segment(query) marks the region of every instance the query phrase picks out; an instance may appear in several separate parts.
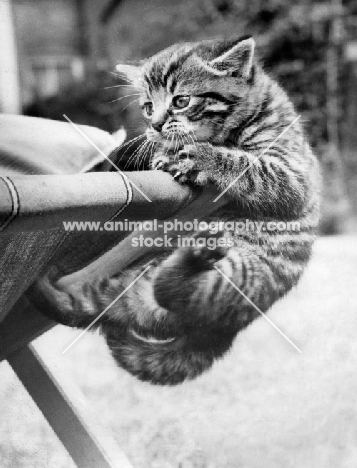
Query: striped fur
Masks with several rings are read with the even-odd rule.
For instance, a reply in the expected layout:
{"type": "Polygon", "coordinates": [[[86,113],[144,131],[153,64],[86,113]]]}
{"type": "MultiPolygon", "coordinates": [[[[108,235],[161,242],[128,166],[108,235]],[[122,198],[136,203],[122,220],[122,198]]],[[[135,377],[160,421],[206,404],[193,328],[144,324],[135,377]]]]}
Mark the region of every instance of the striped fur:
{"type": "Polygon", "coordinates": [[[141,379],[161,384],[174,384],[197,376],[228,350],[237,333],[260,314],[214,267],[218,268],[263,312],[296,285],[310,256],[318,219],[319,173],[316,160],[307,142],[300,121],[296,122],[280,139],[271,144],[297,116],[288,96],[261,68],[254,58],[254,41],[249,38],[233,41],[207,41],[173,46],[149,59],[138,69],[122,69],[142,91],[142,106],[152,105],[152,115],[146,115],[148,123],[147,137],[157,145],[152,165],[176,175],[179,181],[206,186],[213,185],[223,191],[254,161],[253,165],[227,191],[228,203],[206,221],[283,221],[294,220],[300,223],[300,232],[260,231],[237,231],[229,229],[216,235],[228,237],[235,246],[213,250],[202,247],[180,248],[140,262],[117,277],[103,281],[100,288],[91,288],[90,301],[99,312],[135,279],[150,261],[153,267],[121,299],[108,313],[101,327],[115,358],[119,364],[141,379]],[[173,106],[175,96],[190,96],[188,107],[180,108],[173,106]],[[269,150],[256,159],[269,144],[269,150]]]}

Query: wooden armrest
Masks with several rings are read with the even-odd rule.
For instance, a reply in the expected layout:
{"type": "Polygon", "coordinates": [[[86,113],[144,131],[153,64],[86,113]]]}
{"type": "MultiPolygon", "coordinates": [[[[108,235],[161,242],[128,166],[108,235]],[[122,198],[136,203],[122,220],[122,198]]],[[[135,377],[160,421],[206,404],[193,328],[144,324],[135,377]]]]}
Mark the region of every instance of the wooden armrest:
{"type": "Polygon", "coordinates": [[[123,217],[130,220],[165,219],[180,210],[196,197],[200,192],[194,192],[188,187],[175,182],[169,174],[158,171],[147,171],[120,173],[116,172],[107,172],[67,175],[41,175],[21,176],[9,178],[0,176],[0,233],[8,234],[26,231],[34,231],[58,228],[63,228],[63,221],[106,221],[115,216],[122,210],[123,217]]]}

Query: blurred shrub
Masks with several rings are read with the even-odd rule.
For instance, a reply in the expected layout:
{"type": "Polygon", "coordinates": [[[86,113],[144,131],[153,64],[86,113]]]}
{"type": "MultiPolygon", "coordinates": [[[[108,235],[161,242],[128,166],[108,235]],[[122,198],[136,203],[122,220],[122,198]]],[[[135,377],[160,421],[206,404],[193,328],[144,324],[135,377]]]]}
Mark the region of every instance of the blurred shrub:
{"type": "MultiPolygon", "coordinates": [[[[94,126],[112,133],[124,126],[127,133],[127,140],[134,138],[144,132],[144,127],[140,109],[134,101],[139,96],[131,96],[137,92],[127,87],[127,83],[110,71],[101,71],[90,75],[84,82],[73,83],[54,96],[37,100],[29,106],[24,109],[23,114],[30,116],[66,121],[64,114],[68,116],[73,122],[78,124],[94,126]]],[[[139,145],[135,142],[123,156],[124,151],[116,156],[116,162],[124,167],[130,157],[139,145]]],[[[126,167],[128,171],[132,167],[126,167]]]]}
{"type": "Polygon", "coordinates": [[[140,131],[140,120],[138,111],[135,112],[138,106],[127,105],[138,96],[130,97],[136,91],[123,91],[129,89],[125,87],[126,83],[117,76],[106,71],[101,71],[96,73],[89,75],[84,82],[74,82],[64,89],[57,95],[42,99],[37,100],[23,110],[25,115],[48,118],[55,120],[64,120],[63,114],[65,114],[74,122],[79,124],[95,126],[109,132],[114,132],[124,125],[130,132],[140,131]]]}

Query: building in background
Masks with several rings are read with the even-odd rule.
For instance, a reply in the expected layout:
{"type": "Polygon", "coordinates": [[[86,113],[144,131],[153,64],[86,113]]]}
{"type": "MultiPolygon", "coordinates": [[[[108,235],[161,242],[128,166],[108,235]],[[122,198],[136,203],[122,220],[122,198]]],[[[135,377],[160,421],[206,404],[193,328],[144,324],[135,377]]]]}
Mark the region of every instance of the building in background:
{"type": "Polygon", "coordinates": [[[83,81],[94,70],[106,68],[110,61],[107,46],[107,24],[121,1],[83,0],[1,0],[0,5],[0,39],[2,44],[0,54],[0,111],[5,112],[18,112],[36,100],[58,94],[71,83],[83,81]]]}
{"type": "Polygon", "coordinates": [[[5,0],[0,2],[0,55],[0,112],[13,113],[19,113],[21,110],[21,102],[17,52],[13,16],[11,5],[9,1],[5,0]]]}
{"type": "Polygon", "coordinates": [[[84,80],[88,58],[88,50],[86,46],[86,16],[83,1],[63,0],[12,0],[13,15],[17,41],[18,55],[20,70],[21,101],[23,106],[29,105],[36,100],[58,94],[63,89],[73,82],[84,80]]]}

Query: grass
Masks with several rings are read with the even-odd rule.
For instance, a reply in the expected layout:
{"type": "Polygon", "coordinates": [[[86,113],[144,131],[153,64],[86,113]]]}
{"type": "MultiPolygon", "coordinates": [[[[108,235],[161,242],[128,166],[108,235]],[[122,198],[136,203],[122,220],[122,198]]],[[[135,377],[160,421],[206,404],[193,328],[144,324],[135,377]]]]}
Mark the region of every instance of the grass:
{"type": "MultiPolygon", "coordinates": [[[[299,286],[286,298],[275,305],[268,316],[303,350],[301,355],[261,317],[239,336],[229,356],[217,363],[211,371],[195,381],[173,388],[155,387],[139,382],[114,365],[100,336],[88,334],[63,356],[61,352],[79,332],[58,326],[37,340],[36,348],[62,381],[73,386],[77,399],[87,404],[97,416],[97,423],[111,433],[126,453],[135,468],[323,468],[349,468],[357,466],[357,383],[356,370],[357,348],[357,236],[324,238],[316,243],[313,258],[299,286]]],[[[0,464],[1,468],[70,468],[74,466],[51,430],[6,363],[1,363],[1,389],[0,464]]]]}

